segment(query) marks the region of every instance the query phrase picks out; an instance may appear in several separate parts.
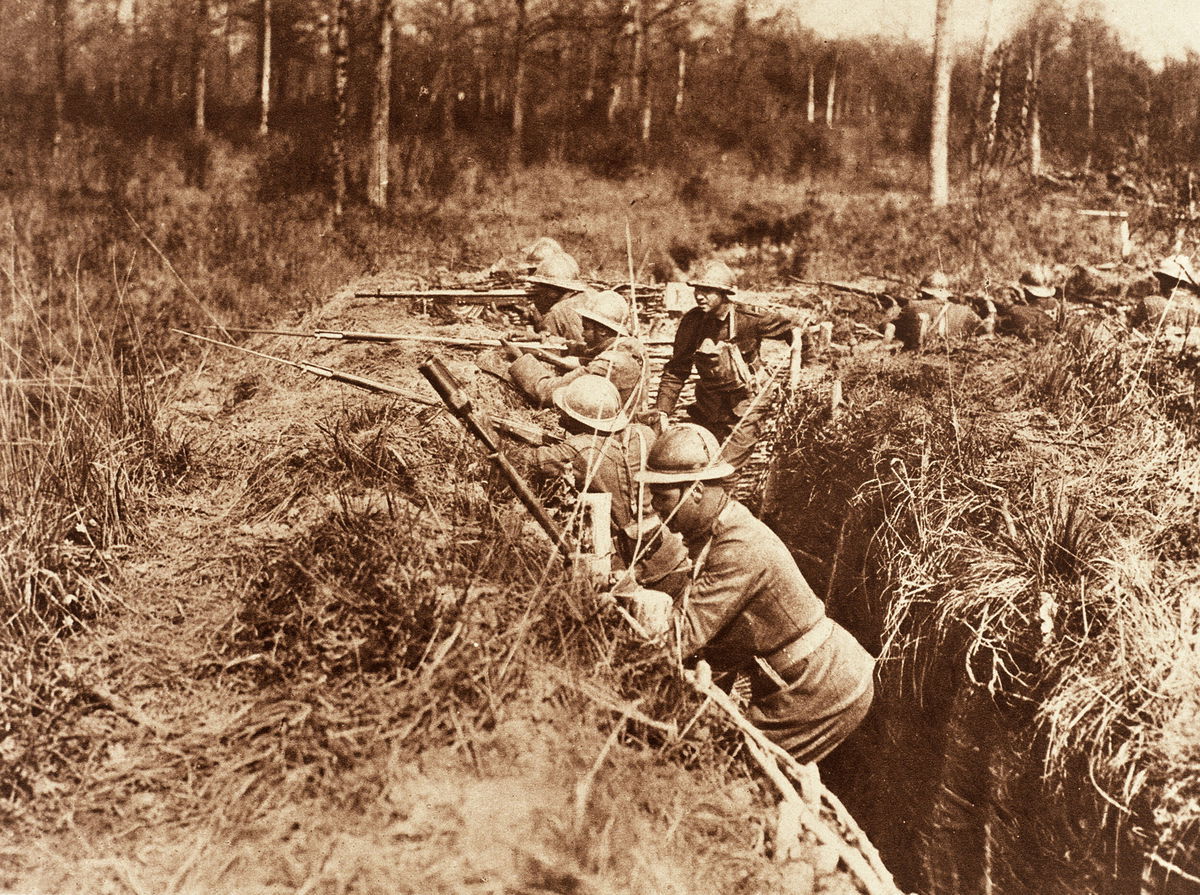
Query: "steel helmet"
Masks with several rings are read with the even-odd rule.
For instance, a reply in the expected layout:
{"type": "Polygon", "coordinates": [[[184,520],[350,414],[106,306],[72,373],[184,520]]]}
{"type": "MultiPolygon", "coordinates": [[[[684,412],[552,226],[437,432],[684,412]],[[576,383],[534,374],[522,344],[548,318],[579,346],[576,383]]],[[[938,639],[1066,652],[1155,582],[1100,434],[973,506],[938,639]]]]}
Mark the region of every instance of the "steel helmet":
{"type": "Polygon", "coordinates": [[[947,300],[953,296],[953,291],[950,287],[950,280],[942,270],[935,270],[926,275],[921,281],[918,288],[920,294],[939,299],[947,300]]]}
{"type": "Polygon", "coordinates": [[[579,266],[577,262],[572,256],[560,252],[544,259],[538,266],[534,274],[524,278],[529,283],[537,285],[546,285],[566,291],[582,291],[587,288],[585,284],[577,279],[579,275],[579,266]]]}
{"type": "Polygon", "coordinates": [[[1196,273],[1188,256],[1182,255],[1169,256],[1161,260],[1154,272],[1157,276],[1170,279],[1189,284],[1194,287],[1200,286],[1196,273]]]}
{"type": "Polygon", "coordinates": [[[553,255],[566,254],[558,241],[550,237],[540,236],[522,251],[522,255],[530,265],[535,267],[553,255]]]}
{"type": "Polygon", "coordinates": [[[610,381],[602,376],[585,374],[554,390],[552,397],[553,403],[563,414],[588,427],[606,433],[614,433],[622,430],[630,423],[624,411],[617,387],[610,381]]]}
{"type": "Polygon", "coordinates": [[[687,283],[694,288],[718,291],[728,294],[736,293],[736,278],[733,272],[724,262],[715,259],[706,262],[695,276],[688,279],[687,283]]]}
{"type": "Polygon", "coordinates": [[[606,290],[601,292],[591,294],[577,310],[580,317],[595,322],[620,335],[629,335],[625,323],[629,310],[626,300],[615,291],[606,290]]]}
{"type": "Polygon", "coordinates": [[[1019,286],[1025,292],[1037,298],[1050,298],[1055,295],[1056,289],[1052,284],[1050,271],[1044,265],[1036,265],[1025,270],[1019,277],[1019,286]]]}
{"type": "Polygon", "coordinates": [[[720,459],[720,447],[714,435],[704,427],[695,424],[685,423],[669,429],[658,438],[649,453],[645,470],[638,475],[638,480],[644,484],[665,484],[724,479],[734,474],[735,469],[731,464],[720,459]]]}

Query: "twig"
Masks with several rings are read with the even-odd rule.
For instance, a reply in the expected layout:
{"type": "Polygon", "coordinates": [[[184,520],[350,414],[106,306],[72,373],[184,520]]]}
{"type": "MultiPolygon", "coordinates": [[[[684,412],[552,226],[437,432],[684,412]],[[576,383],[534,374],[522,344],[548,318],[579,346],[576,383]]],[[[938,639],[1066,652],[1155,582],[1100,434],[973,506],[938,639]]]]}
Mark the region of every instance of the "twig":
{"type": "Polygon", "coordinates": [[[595,779],[609,752],[615,743],[629,716],[628,713],[623,713],[622,717],[613,728],[599,754],[590,769],[578,783],[575,788],[575,829],[578,833],[583,830],[584,816],[595,779]]]}

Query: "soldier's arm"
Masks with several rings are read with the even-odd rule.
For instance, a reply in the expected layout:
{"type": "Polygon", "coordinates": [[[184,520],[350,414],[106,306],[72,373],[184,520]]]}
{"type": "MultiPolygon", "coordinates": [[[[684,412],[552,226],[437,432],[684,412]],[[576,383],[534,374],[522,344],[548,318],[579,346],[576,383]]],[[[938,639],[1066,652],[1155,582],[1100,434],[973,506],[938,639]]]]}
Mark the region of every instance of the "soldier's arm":
{"type": "Polygon", "coordinates": [[[683,387],[692,372],[696,344],[695,333],[697,325],[694,318],[685,315],[676,332],[672,356],[663,369],[655,402],[655,409],[668,415],[674,410],[683,387]]]}
{"type": "Polygon", "coordinates": [[[741,610],[753,589],[755,576],[753,565],[747,561],[746,545],[735,540],[713,546],[705,557],[700,573],[683,605],[677,608],[681,623],[681,651],[685,657],[696,653],[724,628],[741,610]]]}
{"type": "Polygon", "coordinates": [[[587,372],[585,366],[558,376],[547,364],[532,355],[527,354],[519,358],[510,365],[508,373],[511,382],[537,406],[542,407],[551,405],[553,391],[561,386],[565,385],[587,372]]]}

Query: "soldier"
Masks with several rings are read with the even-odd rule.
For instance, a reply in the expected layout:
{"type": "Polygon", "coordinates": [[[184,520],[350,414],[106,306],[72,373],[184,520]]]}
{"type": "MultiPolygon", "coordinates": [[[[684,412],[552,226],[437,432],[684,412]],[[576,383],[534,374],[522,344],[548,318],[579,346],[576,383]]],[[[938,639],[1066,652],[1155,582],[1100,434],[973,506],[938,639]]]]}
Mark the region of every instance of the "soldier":
{"type": "Polygon", "coordinates": [[[1165,325],[1191,327],[1200,321],[1200,282],[1189,258],[1185,254],[1162,259],[1154,272],[1161,294],[1144,297],[1136,308],[1132,319],[1135,324],[1145,324],[1156,328],[1165,325]]]}
{"type": "Polygon", "coordinates": [[[588,294],[588,299],[577,310],[581,323],[583,348],[579,368],[561,374],[557,373],[543,361],[529,354],[521,354],[518,346],[506,350],[517,359],[508,368],[508,379],[538,406],[549,406],[554,390],[582,375],[590,373],[603,376],[615,385],[621,397],[622,405],[630,415],[636,415],[644,408],[649,370],[649,358],[642,343],[629,335],[625,322],[628,312],[626,301],[614,291],[588,294]]]}
{"type": "Polygon", "coordinates": [[[1043,308],[1056,307],[1052,302],[1058,292],[1052,281],[1052,276],[1049,270],[1043,265],[1035,265],[1021,272],[1018,282],[1018,286],[1026,305],[1043,308]]]}
{"type": "Polygon", "coordinates": [[[806,582],[790,552],[773,531],[730,495],[726,479],[735,471],[731,463],[722,460],[715,437],[704,427],[684,423],[661,434],[650,452],[645,473],[639,478],[650,487],[652,507],[670,529],[682,535],[693,564],[690,587],[675,604],[671,618],[682,656],[705,658],[717,674],[747,673],[751,682],[750,720],[801,762],[821,760],[849,735],[865,717],[873,696],[873,659],[851,634],[825,614],[825,607],[806,582]]]}
{"type": "Polygon", "coordinates": [[[654,513],[644,486],[637,480],[657,435],[647,426],[629,420],[615,385],[600,376],[585,374],[554,390],[552,400],[560,412],[562,424],[568,435],[564,442],[536,449],[532,456],[533,465],[544,477],[569,477],[575,489],[612,494],[611,520],[615,531],[614,537],[624,568],[633,569],[637,582],[677,596],[687,581],[688,554],[679,535],[663,530],[654,513]]]}
{"type": "Polygon", "coordinates": [[[950,301],[954,295],[946,275],[940,271],[933,271],[924,278],[918,288],[918,297],[908,303],[899,313],[894,323],[894,333],[906,349],[913,350],[923,348],[931,337],[939,337],[952,342],[975,335],[982,327],[983,321],[970,307],[950,301]]]}
{"type": "Polygon", "coordinates": [[[588,301],[588,286],[579,279],[579,266],[571,256],[561,253],[547,258],[540,263],[535,273],[523,279],[531,287],[529,294],[534,307],[535,327],[538,331],[563,338],[570,342],[583,342],[582,324],[577,314],[578,308],[588,301]]]}
{"type": "Polygon", "coordinates": [[[1015,303],[997,299],[995,326],[996,332],[1030,342],[1047,341],[1058,330],[1054,319],[1058,316],[1059,306],[1055,299],[1057,292],[1048,269],[1040,265],[1035,265],[1022,272],[1018,280],[1017,291],[1024,303],[1015,303]]]}
{"type": "Polygon", "coordinates": [[[734,273],[721,261],[710,261],[688,284],[694,288],[697,306],[683,315],[675,336],[672,356],[663,369],[654,408],[667,417],[675,410],[679,395],[695,367],[698,377],[694,402],[687,410],[689,416],[725,444],[722,457],[739,470],[750,457],[758,438],[762,421],[770,409],[767,395],[758,393],[769,385],[759,380],[758,362],[762,338],[775,338],[791,343],[793,351],[800,351],[802,335],[796,321],[777,311],[759,309],[732,302],[736,291],[734,273]]]}

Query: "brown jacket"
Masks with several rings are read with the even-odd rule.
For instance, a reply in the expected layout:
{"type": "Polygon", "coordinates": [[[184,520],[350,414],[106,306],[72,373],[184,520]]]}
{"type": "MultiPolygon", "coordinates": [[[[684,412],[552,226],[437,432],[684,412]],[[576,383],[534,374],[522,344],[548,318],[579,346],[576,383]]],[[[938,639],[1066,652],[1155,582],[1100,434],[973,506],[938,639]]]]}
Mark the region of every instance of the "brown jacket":
{"type": "Polygon", "coordinates": [[[560,374],[532,355],[523,355],[509,367],[508,374],[512,383],[538,406],[550,406],[554,390],[585,374],[600,375],[610,380],[616,386],[628,415],[633,416],[644,408],[649,372],[649,360],[645,349],[638,340],[632,337],[618,337],[601,343],[590,356],[585,356],[579,369],[560,374]]]}

